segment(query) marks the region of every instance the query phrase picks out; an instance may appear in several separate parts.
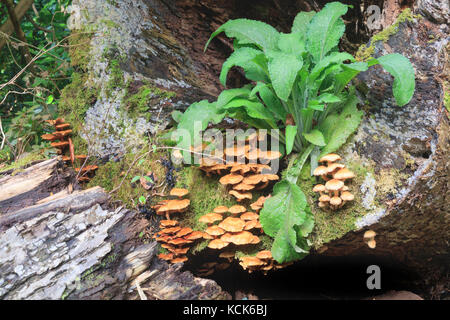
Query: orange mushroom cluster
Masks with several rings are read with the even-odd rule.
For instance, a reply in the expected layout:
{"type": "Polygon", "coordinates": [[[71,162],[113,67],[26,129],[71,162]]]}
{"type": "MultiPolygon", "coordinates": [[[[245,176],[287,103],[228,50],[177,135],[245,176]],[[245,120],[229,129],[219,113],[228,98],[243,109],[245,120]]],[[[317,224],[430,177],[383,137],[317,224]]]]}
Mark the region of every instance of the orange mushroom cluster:
{"type": "Polygon", "coordinates": [[[156,241],[161,242],[161,246],[169,251],[169,253],[163,253],[159,254],[159,258],[174,263],[179,263],[187,261],[188,259],[186,255],[191,246],[195,241],[203,238],[204,233],[201,231],[195,231],[188,227],[182,227],[177,220],[170,219],[170,213],[183,212],[189,207],[190,199],[181,199],[189,193],[188,190],[179,188],[173,188],[170,193],[170,196],[176,197],[176,199],[169,199],[160,201],[157,205],[153,206],[157,214],[166,216],[166,220],[160,220],[160,231],[153,236],[156,241]]]}
{"type": "MultiPolygon", "coordinates": [[[[45,134],[41,136],[42,140],[51,141],[51,146],[57,149],[57,153],[62,155],[62,159],[66,163],[70,161],[73,166],[76,161],[78,161],[83,164],[87,157],[86,155],[75,155],[74,146],[71,138],[72,132],[70,128],[70,124],[65,122],[64,118],[59,118],[52,120],[46,120],[46,122],[53,126],[56,131],[50,134],[45,134]],[[69,156],[64,155],[64,151],[68,148],[69,150],[69,156]]],[[[99,167],[95,165],[87,165],[80,168],[75,168],[75,171],[79,172],[80,170],[83,174],[78,177],[78,182],[86,182],[90,181],[89,175],[95,172],[99,167]]]]}
{"type": "MultiPolygon", "coordinates": [[[[252,190],[261,190],[267,187],[270,182],[280,180],[277,174],[268,173],[272,168],[267,164],[273,160],[279,159],[282,155],[279,151],[264,151],[254,147],[260,136],[255,133],[246,138],[244,146],[234,146],[223,149],[223,158],[213,157],[207,157],[203,158],[200,164],[200,169],[208,175],[215,174],[222,176],[219,181],[223,185],[229,187],[229,194],[236,198],[238,202],[248,199],[252,199],[252,190]]],[[[201,145],[200,150],[192,149],[195,151],[202,151],[207,146],[201,145]]]]}
{"type": "Polygon", "coordinates": [[[267,250],[264,250],[257,253],[256,256],[244,256],[240,258],[240,265],[246,270],[250,273],[256,270],[261,270],[265,275],[269,271],[273,269],[280,269],[288,266],[292,264],[292,262],[286,263],[281,264],[275,261],[272,256],[271,251],[267,250]]]}
{"type": "Polygon", "coordinates": [[[318,184],[314,186],[313,191],[320,194],[318,206],[321,208],[331,208],[332,210],[336,210],[344,206],[348,202],[354,200],[354,195],[350,192],[348,187],[345,184],[345,180],[352,179],[356,175],[343,164],[335,162],[341,160],[340,156],[332,153],[324,156],[318,160],[322,163],[324,163],[316,168],[313,173],[314,175],[322,178],[325,182],[325,184],[318,184]]]}

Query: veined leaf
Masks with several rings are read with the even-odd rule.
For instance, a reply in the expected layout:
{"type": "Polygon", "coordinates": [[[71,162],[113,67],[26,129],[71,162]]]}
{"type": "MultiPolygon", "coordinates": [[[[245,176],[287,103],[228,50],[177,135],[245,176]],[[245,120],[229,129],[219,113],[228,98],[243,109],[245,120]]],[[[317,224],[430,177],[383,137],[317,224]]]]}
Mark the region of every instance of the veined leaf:
{"type": "Polygon", "coordinates": [[[353,62],[355,63],[341,65],[343,71],[339,73],[336,75],[335,92],[338,93],[356,76],[360,73],[360,72],[368,70],[368,66],[366,62],[353,62]]]}
{"type": "Polygon", "coordinates": [[[236,108],[243,107],[249,116],[253,118],[267,120],[272,120],[272,115],[264,106],[264,105],[259,102],[256,102],[245,99],[234,99],[222,107],[224,110],[236,108]]]}
{"type": "Polygon", "coordinates": [[[415,76],[414,69],[411,63],[407,58],[402,55],[397,53],[393,53],[380,57],[376,59],[383,67],[387,71],[394,76],[393,90],[393,94],[398,105],[403,106],[408,103],[411,99],[414,93],[415,87],[415,76]]]}
{"type": "Polygon", "coordinates": [[[286,153],[287,155],[290,154],[293,148],[294,143],[296,135],[297,135],[297,126],[289,125],[287,126],[286,127],[285,137],[286,139],[286,153]]]}
{"type": "Polygon", "coordinates": [[[299,247],[297,240],[298,236],[295,226],[300,226],[307,221],[309,225],[305,226],[308,230],[310,225],[310,220],[307,216],[306,208],[308,204],[305,196],[301,190],[297,185],[286,180],[283,180],[274,185],[272,197],[267,199],[260,214],[260,220],[265,233],[275,238],[271,251],[274,259],[280,263],[296,260],[301,258],[308,252],[306,248],[299,247]]]}
{"type": "Polygon", "coordinates": [[[354,57],[350,54],[345,52],[333,52],[325,57],[318,63],[317,63],[311,71],[309,78],[310,82],[314,81],[318,78],[322,71],[323,71],[327,68],[329,68],[335,64],[341,64],[343,61],[348,60],[354,61],[354,57]]]}
{"type": "Polygon", "coordinates": [[[303,133],[303,135],[307,141],[317,146],[325,146],[325,140],[323,135],[319,130],[315,129],[314,129],[307,133],[303,133]]]}
{"type": "Polygon", "coordinates": [[[240,45],[247,44],[254,44],[263,49],[275,49],[278,40],[279,34],[277,30],[264,22],[246,19],[237,19],[233,20],[229,20],[218,28],[211,36],[204,47],[205,52],[210,42],[214,37],[223,32],[230,38],[236,38],[236,39],[240,45]]]}
{"type": "Polygon", "coordinates": [[[314,16],[317,13],[313,11],[308,12],[304,12],[302,11],[297,14],[294,20],[291,30],[292,33],[298,32],[303,35],[303,38],[305,38],[307,30],[307,28],[311,20],[314,16]]]}
{"type": "MultiPolygon", "coordinates": [[[[226,85],[227,75],[230,69],[235,66],[241,66],[245,71],[251,66],[256,67],[253,63],[249,63],[259,55],[263,55],[263,52],[257,49],[247,47],[243,47],[234,51],[230,56],[224,63],[220,75],[220,81],[225,87],[226,85]]],[[[250,71],[255,72],[255,69],[250,71]]]]}
{"type": "Polygon", "coordinates": [[[336,103],[341,101],[341,100],[338,96],[328,93],[323,93],[317,98],[319,102],[326,103],[336,103]]]}
{"type": "Polygon", "coordinates": [[[307,34],[306,47],[316,63],[323,59],[330,50],[337,46],[345,30],[345,25],[340,17],[346,13],[348,9],[348,5],[345,5],[339,2],[332,2],[325,5],[325,7],[319,12],[315,14],[307,28],[307,34]]]}
{"type": "Polygon", "coordinates": [[[266,106],[272,113],[276,120],[282,120],[284,123],[286,118],[287,113],[280,101],[275,95],[272,91],[268,85],[259,81],[252,91],[250,97],[258,92],[263,102],[266,106]]]}
{"type": "Polygon", "coordinates": [[[294,82],[298,72],[303,66],[303,61],[300,57],[284,53],[280,51],[271,51],[268,53],[269,59],[268,66],[270,78],[271,78],[273,89],[274,87],[275,92],[280,99],[287,101],[291,92],[292,88],[294,82]]]}
{"type": "Polygon", "coordinates": [[[217,102],[217,107],[220,108],[227,104],[229,102],[233,99],[238,97],[242,98],[246,98],[250,96],[251,90],[250,91],[251,85],[247,85],[241,88],[229,89],[222,91],[218,97],[217,102]]]}
{"type": "Polygon", "coordinates": [[[305,37],[299,32],[294,32],[296,33],[291,33],[287,34],[281,33],[278,42],[278,47],[282,52],[294,55],[302,56],[301,55],[304,51],[305,53],[305,44],[303,38],[305,37]]]}
{"type": "Polygon", "coordinates": [[[325,138],[326,146],[322,149],[321,156],[335,151],[345,143],[347,139],[358,127],[363,116],[363,112],[357,109],[357,96],[352,95],[347,100],[340,114],[331,114],[319,125],[319,129],[323,134],[325,138]]]}

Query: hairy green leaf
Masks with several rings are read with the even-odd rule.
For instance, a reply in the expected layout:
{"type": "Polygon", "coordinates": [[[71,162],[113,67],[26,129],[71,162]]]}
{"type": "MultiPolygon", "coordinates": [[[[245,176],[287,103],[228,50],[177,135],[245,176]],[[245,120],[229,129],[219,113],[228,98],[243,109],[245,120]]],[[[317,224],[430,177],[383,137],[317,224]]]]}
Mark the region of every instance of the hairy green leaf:
{"type": "Polygon", "coordinates": [[[289,125],[287,127],[286,125],[286,130],[285,134],[286,140],[286,153],[287,155],[291,153],[292,151],[296,135],[297,135],[297,126],[289,125]]]}
{"type": "Polygon", "coordinates": [[[332,114],[327,117],[319,127],[319,129],[323,134],[325,138],[326,146],[322,149],[321,156],[335,151],[346,142],[347,138],[357,129],[363,116],[363,112],[357,109],[357,97],[352,94],[346,102],[340,114],[332,114]]]}
{"type": "Polygon", "coordinates": [[[323,135],[319,130],[315,129],[314,129],[307,133],[303,133],[303,135],[307,141],[315,145],[320,146],[325,146],[325,140],[323,135]]]}
{"type": "Polygon", "coordinates": [[[325,7],[319,12],[315,14],[307,28],[307,34],[306,47],[316,63],[323,59],[328,52],[337,46],[345,30],[345,25],[340,17],[346,13],[348,9],[348,5],[345,5],[339,2],[332,2],[325,5],[325,7]]]}
{"type": "Polygon", "coordinates": [[[235,66],[241,66],[245,71],[256,72],[257,65],[253,62],[252,64],[251,61],[260,55],[263,55],[263,52],[257,49],[250,48],[246,47],[242,47],[234,51],[230,56],[224,63],[220,75],[220,81],[225,87],[226,85],[227,75],[230,69],[235,66]]]}
{"type": "Polygon", "coordinates": [[[222,107],[235,98],[245,98],[250,97],[250,95],[252,91],[250,90],[251,86],[247,85],[241,88],[229,89],[222,91],[218,97],[217,102],[217,108],[221,108],[222,107]]]}
{"type": "Polygon", "coordinates": [[[243,107],[249,116],[253,118],[259,119],[270,120],[272,119],[272,115],[264,106],[264,105],[259,102],[256,102],[245,99],[234,99],[222,107],[224,110],[236,108],[243,107]]]}
{"type": "Polygon", "coordinates": [[[274,186],[272,197],[267,199],[260,214],[260,220],[265,233],[275,238],[271,251],[275,260],[280,263],[296,260],[301,258],[308,252],[306,248],[300,247],[297,240],[298,236],[295,226],[300,226],[307,221],[308,223],[304,228],[309,229],[311,221],[307,216],[306,209],[308,205],[305,195],[297,185],[286,180],[282,180],[274,186]]]}
{"type": "Polygon", "coordinates": [[[266,106],[272,113],[276,120],[281,120],[285,123],[287,113],[282,104],[270,88],[268,84],[265,84],[259,81],[252,91],[250,97],[258,92],[261,98],[261,99],[266,106]]]}
{"type": "Polygon", "coordinates": [[[278,51],[270,51],[269,56],[269,61],[268,66],[270,78],[275,92],[279,98],[285,101],[288,99],[298,72],[303,66],[303,61],[300,57],[278,51]]]}
{"type": "Polygon", "coordinates": [[[291,30],[292,34],[298,32],[303,35],[303,38],[307,37],[306,36],[307,28],[311,20],[317,12],[311,11],[309,12],[299,12],[296,16],[293,23],[291,30]]]}
{"type": "Polygon", "coordinates": [[[218,28],[211,36],[207,42],[204,49],[206,52],[206,49],[213,38],[222,32],[224,32],[228,37],[236,39],[240,45],[247,44],[253,44],[265,50],[275,48],[278,40],[279,34],[277,30],[268,24],[258,21],[246,19],[237,19],[233,20],[229,20],[218,28]]]}
{"type": "Polygon", "coordinates": [[[403,106],[408,103],[411,99],[414,93],[415,87],[415,76],[414,69],[411,63],[407,58],[402,55],[397,53],[393,53],[380,57],[376,59],[383,67],[387,71],[394,76],[393,90],[393,94],[398,105],[403,106]]]}
{"type": "Polygon", "coordinates": [[[305,52],[305,44],[303,39],[303,35],[299,32],[295,32],[297,33],[293,33],[287,34],[281,33],[280,36],[278,43],[278,48],[283,52],[289,54],[301,56],[302,53],[305,52]]]}

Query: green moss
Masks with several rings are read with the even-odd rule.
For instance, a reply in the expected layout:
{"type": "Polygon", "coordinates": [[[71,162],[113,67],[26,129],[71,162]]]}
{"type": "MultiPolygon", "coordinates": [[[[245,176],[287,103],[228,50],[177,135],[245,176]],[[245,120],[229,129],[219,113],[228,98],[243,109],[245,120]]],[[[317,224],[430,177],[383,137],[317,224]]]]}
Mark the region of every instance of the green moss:
{"type": "Polygon", "coordinates": [[[450,112],[450,89],[449,91],[450,84],[447,82],[445,82],[444,85],[444,104],[448,112],[450,112]]]}
{"type": "MultiPolygon", "coordinates": [[[[123,105],[125,109],[128,113],[130,117],[135,118],[144,115],[147,120],[150,120],[151,115],[148,111],[151,104],[156,103],[163,99],[169,99],[174,97],[176,93],[158,88],[150,85],[151,84],[145,84],[139,88],[137,93],[130,95],[127,94],[127,97],[123,101],[123,105]]],[[[129,91],[129,84],[127,87],[129,91]]]]}
{"type": "Polygon", "coordinates": [[[91,41],[92,31],[87,28],[85,28],[77,32],[72,32],[69,38],[69,53],[70,57],[71,65],[75,67],[83,70],[87,70],[87,68],[90,58],[89,53],[91,49],[91,44],[90,46],[91,41]]]}
{"type": "Polygon", "coordinates": [[[30,163],[34,161],[43,160],[47,158],[44,152],[44,148],[39,150],[33,151],[25,154],[19,159],[4,167],[0,169],[0,172],[2,172],[10,170],[14,170],[12,174],[13,175],[23,170],[22,168],[30,163]]]}
{"type": "Polygon", "coordinates": [[[380,41],[385,42],[393,35],[397,33],[400,23],[407,21],[411,21],[414,19],[419,19],[422,17],[419,15],[414,15],[411,10],[412,9],[407,8],[401,12],[394,23],[390,26],[372,36],[369,47],[365,44],[361,45],[357,52],[355,57],[357,61],[366,61],[373,57],[376,43],[380,41]]]}
{"type": "Polygon", "coordinates": [[[86,153],[87,149],[86,143],[80,136],[80,134],[83,129],[84,116],[89,107],[91,107],[96,100],[98,93],[98,89],[89,85],[87,80],[89,76],[85,73],[80,73],[74,72],[72,75],[72,82],[63,89],[59,100],[58,109],[59,115],[64,118],[66,122],[70,123],[73,131],[73,138],[74,147],[77,153],[77,154],[86,153]]]}
{"type": "Polygon", "coordinates": [[[120,64],[119,60],[115,59],[113,59],[109,61],[109,67],[110,75],[109,73],[110,78],[106,86],[106,93],[109,98],[111,96],[110,95],[115,89],[119,88],[123,88],[125,85],[124,75],[122,69],[120,68],[120,64]]]}

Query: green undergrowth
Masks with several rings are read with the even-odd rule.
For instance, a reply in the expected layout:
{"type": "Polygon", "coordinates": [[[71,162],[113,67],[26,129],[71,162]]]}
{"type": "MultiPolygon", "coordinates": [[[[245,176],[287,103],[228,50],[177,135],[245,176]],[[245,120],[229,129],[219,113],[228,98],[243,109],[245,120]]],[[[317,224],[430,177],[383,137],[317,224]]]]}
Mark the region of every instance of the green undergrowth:
{"type": "Polygon", "coordinates": [[[376,43],[380,41],[384,42],[388,41],[390,37],[398,32],[400,24],[407,21],[413,21],[413,19],[419,19],[422,17],[419,15],[414,15],[411,10],[412,9],[407,8],[400,13],[396,20],[392,25],[373,35],[368,46],[364,44],[360,46],[355,56],[356,60],[361,61],[366,61],[372,57],[374,53],[376,43]]]}
{"type": "Polygon", "coordinates": [[[34,161],[43,160],[47,159],[47,157],[44,149],[39,149],[34,151],[23,154],[20,158],[8,165],[4,167],[0,168],[0,173],[5,171],[14,170],[13,174],[18,172],[22,170],[23,167],[34,161]]]}

